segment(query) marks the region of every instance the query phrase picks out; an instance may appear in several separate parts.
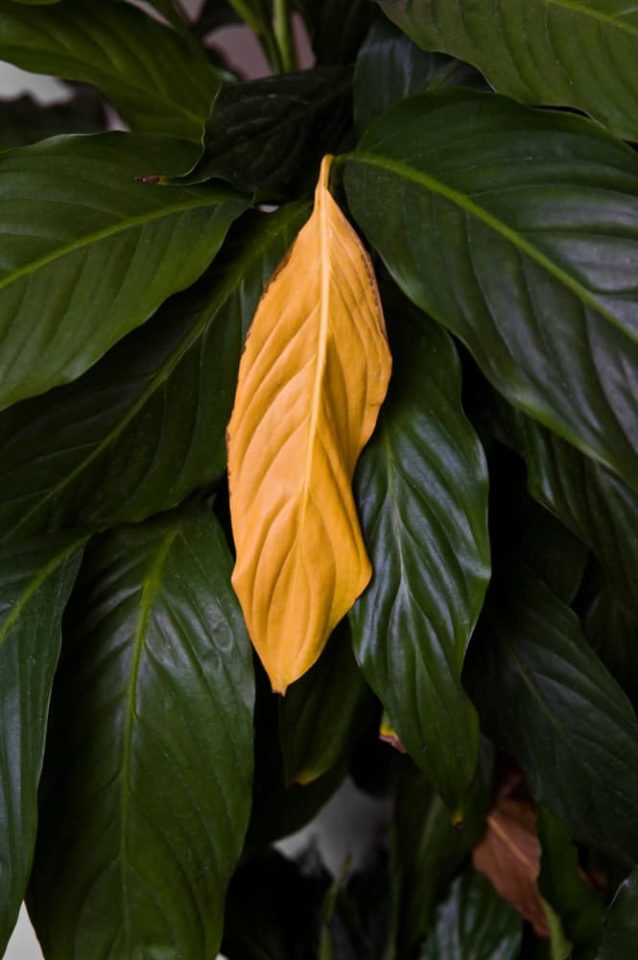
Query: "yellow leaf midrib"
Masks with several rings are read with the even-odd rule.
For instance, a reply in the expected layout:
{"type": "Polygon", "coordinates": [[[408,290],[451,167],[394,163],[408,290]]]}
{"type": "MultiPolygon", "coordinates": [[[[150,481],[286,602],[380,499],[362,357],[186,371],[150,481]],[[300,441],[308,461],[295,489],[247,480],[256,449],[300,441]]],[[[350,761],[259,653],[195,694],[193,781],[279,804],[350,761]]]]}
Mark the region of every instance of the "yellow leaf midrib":
{"type": "Polygon", "coordinates": [[[329,229],[327,205],[327,184],[331,159],[327,157],[323,159],[316,195],[316,202],[318,213],[318,226],[320,242],[320,283],[319,326],[317,338],[317,351],[309,420],[302,493],[300,529],[303,527],[311,494],[311,481],[316,443],[326,362],[330,304],[330,283],[331,277],[329,243],[329,229]]]}

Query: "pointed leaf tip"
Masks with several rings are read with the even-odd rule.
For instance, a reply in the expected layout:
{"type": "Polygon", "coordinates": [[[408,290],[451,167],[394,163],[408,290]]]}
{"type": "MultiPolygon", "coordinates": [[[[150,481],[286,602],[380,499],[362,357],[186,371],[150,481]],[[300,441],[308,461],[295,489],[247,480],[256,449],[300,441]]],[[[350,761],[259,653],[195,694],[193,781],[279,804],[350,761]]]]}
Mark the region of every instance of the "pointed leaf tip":
{"type": "Polygon", "coordinates": [[[263,296],[255,314],[240,367],[235,403],[228,431],[228,453],[231,514],[237,557],[233,580],[253,642],[276,691],[281,693],[316,662],[331,632],[366,586],[372,576],[350,486],[358,456],[372,433],[390,378],[391,362],[381,304],[370,260],[358,237],[328,191],[331,157],[323,158],[312,213],[263,296]]]}

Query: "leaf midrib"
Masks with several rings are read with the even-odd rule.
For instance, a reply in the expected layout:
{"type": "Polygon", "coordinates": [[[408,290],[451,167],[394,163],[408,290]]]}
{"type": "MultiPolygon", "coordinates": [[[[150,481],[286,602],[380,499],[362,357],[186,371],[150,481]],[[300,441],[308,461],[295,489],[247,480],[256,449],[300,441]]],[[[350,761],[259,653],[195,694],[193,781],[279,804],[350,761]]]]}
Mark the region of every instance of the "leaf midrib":
{"type": "Polygon", "coordinates": [[[0,650],[9,634],[36,593],[42,586],[77,550],[86,541],[87,536],[83,534],[71,542],[43,567],[39,570],[37,574],[29,580],[18,599],[13,605],[10,612],[0,628],[0,650]]]}
{"type": "Polygon", "coordinates": [[[129,945],[131,932],[130,923],[130,899],[128,889],[128,878],[130,858],[129,851],[128,825],[131,795],[131,766],[133,733],[136,717],[135,702],[142,658],[146,642],[147,632],[153,609],[153,603],[162,586],[162,574],[171,548],[180,531],[179,524],[175,524],[163,536],[155,551],[155,555],[143,578],[138,616],[132,639],[133,649],[133,658],[125,695],[126,709],[122,742],[122,765],[120,785],[120,841],[119,860],[121,868],[122,884],[123,923],[125,934],[125,942],[129,945]]]}
{"type": "MultiPolygon", "coordinates": [[[[213,300],[209,310],[202,312],[202,317],[192,327],[152,378],[146,388],[121,419],[91,451],[89,455],[57,485],[48,489],[44,497],[40,498],[29,510],[22,514],[20,519],[5,536],[5,540],[12,538],[31,517],[75,480],[110,444],[115,442],[156,391],[165,383],[186,354],[203,334],[209,325],[214,323],[219,312],[244,278],[246,262],[259,259],[272,241],[272,237],[267,231],[261,243],[251,243],[247,254],[237,259],[233,265],[233,269],[213,300]]],[[[299,208],[290,209],[290,222],[299,214],[299,208]]],[[[290,225],[287,219],[285,229],[290,225]]]]}
{"type": "Polygon", "coordinates": [[[608,23],[615,28],[634,36],[638,38],[638,28],[617,18],[615,14],[609,14],[586,7],[578,0],[544,0],[546,7],[555,6],[560,7],[567,10],[571,10],[578,14],[604,23],[608,23]]]}
{"type": "Polygon", "coordinates": [[[429,174],[416,169],[403,162],[391,158],[361,150],[347,155],[347,161],[375,167],[412,182],[432,193],[442,197],[493,230],[510,243],[519,251],[537,264],[569,290],[584,304],[621,332],[625,336],[633,340],[631,333],[619,323],[613,314],[604,308],[590,292],[564,269],[556,265],[549,257],[527,240],[522,235],[479,204],[466,194],[456,190],[429,174]]]}
{"type": "MultiPolygon", "coordinates": [[[[231,194],[227,197],[211,196],[204,202],[195,200],[183,201],[182,203],[137,215],[95,231],[76,240],[56,248],[46,254],[19,267],[0,280],[0,291],[22,277],[35,273],[44,267],[70,254],[91,246],[103,240],[143,225],[184,212],[225,203],[240,199],[231,194]]],[[[162,187],[157,189],[171,189],[162,187]]]]}

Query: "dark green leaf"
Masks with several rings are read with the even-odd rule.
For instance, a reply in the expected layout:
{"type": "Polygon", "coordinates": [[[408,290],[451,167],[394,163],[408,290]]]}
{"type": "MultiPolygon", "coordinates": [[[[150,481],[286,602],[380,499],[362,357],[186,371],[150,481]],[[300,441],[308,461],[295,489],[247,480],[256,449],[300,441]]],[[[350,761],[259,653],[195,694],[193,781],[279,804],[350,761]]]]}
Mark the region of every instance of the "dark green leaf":
{"type": "Polygon", "coordinates": [[[638,866],[633,871],[620,886],[605,917],[603,940],[599,960],[635,960],[636,948],[638,941],[638,866]]]}
{"type": "Polygon", "coordinates": [[[0,58],[26,70],[94,84],[112,102],[129,125],[137,131],[160,132],[197,140],[223,75],[207,62],[204,50],[198,58],[191,47],[175,32],[129,4],[106,2],[89,3],[85,0],[67,0],[51,9],[22,7],[11,0],[0,0],[0,58]]]}
{"type": "Polygon", "coordinates": [[[453,826],[448,810],[420,771],[405,758],[398,783],[392,827],[393,872],[394,876],[397,952],[399,957],[411,956],[414,948],[430,929],[434,909],[459,866],[483,834],[485,816],[491,800],[492,759],[486,745],[466,807],[466,816],[461,826],[453,826]]]}
{"type": "Polygon", "coordinates": [[[361,42],[370,24],[373,8],[369,0],[350,0],[346,3],[341,0],[296,0],[297,5],[303,14],[310,36],[318,64],[337,64],[350,63],[354,61],[361,42]]]}
{"type": "Polygon", "coordinates": [[[522,921],[516,913],[495,891],[489,882],[479,874],[467,874],[455,880],[448,898],[438,910],[435,927],[429,935],[419,955],[419,960],[515,960],[520,951],[522,931],[522,921]]]}
{"type": "Polygon", "coordinates": [[[72,628],[65,644],[54,696],[41,799],[41,822],[28,906],[47,960],[69,960],[177,957],[209,960],[219,947],[226,887],[240,854],[249,813],[252,766],[253,673],[250,646],[230,581],[232,562],[221,530],[206,507],[188,506],[142,525],[111,532],[91,553],[75,599],[72,628]]]}
{"type": "Polygon", "coordinates": [[[638,121],[635,107],[638,85],[635,66],[638,59],[638,9],[624,0],[508,0],[460,0],[438,3],[427,0],[378,0],[385,12],[417,42],[426,49],[442,51],[472,63],[482,70],[495,89],[525,102],[572,106],[587,111],[625,139],[638,139],[638,121]]]}
{"type": "Polygon", "coordinates": [[[114,343],[148,318],[168,295],[189,286],[213,259],[231,222],[246,208],[247,202],[225,188],[164,188],[135,181],[135,177],[171,165],[178,168],[191,153],[189,145],[165,138],[113,133],[100,135],[59,138],[0,155],[0,314],[0,408],[78,377],[114,343]]]}
{"type": "Polygon", "coordinates": [[[4,952],[26,890],[35,842],[37,823],[37,794],[43,758],[51,689],[60,649],[62,615],[79,566],[84,538],[73,534],[60,534],[0,550],[0,741],[0,955],[4,952]]]}
{"type": "Polygon", "coordinates": [[[441,54],[425,52],[385,18],[379,18],[373,24],[359,52],[356,63],[354,86],[354,111],[357,128],[361,132],[395,103],[411,94],[422,90],[461,85],[476,86],[485,84],[480,75],[470,65],[441,54]]]}
{"type": "Polygon", "coordinates": [[[270,683],[259,663],[257,669],[257,695],[255,717],[255,772],[253,780],[253,797],[251,817],[244,853],[251,855],[257,853],[270,843],[296,832],[306,825],[329,799],[344,779],[347,771],[346,757],[340,757],[338,761],[330,770],[306,785],[287,782],[284,767],[284,759],[280,743],[278,698],[273,697],[270,683]]]}
{"type": "Polygon", "coordinates": [[[607,468],[583,454],[548,430],[519,414],[518,448],[526,460],[530,493],[572,530],[594,552],[609,580],[610,586],[628,610],[638,614],[638,595],[636,589],[636,571],[638,567],[638,494],[607,468]]]}
{"type": "Polygon", "coordinates": [[[541,807],[537,811],[537,826],[542,848],[541,869],[538,884],[542,896],[554,909],[562,921],[565,933],[573,947],[572,960],[594,960],[601,940],[603,909],[602,901],[591,886],[585,881],[580,868],[577,851],[567,831],[562,823],[541,807]]]}
{"type": "Polygon", "coordinates": [[[279,729],[286,783],[308,784],[328,771],[343,758],[347,758],[356,736],[360,733],[373,699],[352,653],[350,633],[347,621],[343,621],[331,637],[323,654],[313,668],[287,690],[285,697],[279,700],[279,729]]]}
{"type": "Polygon", "coordinates": [[[350,613],[355,654],[368,681],[382,701],[399,738],[453,810],[460,804],[473,775],[477,759],[478,727],[474,710],[460,683],[460,675],[467,646],[482,605],[490,570],[489,545],[487,535],[487,471],[482,448],[460,405],[460,370],[455,348],[446,333],[399,298],[385,300],[394,364],[392,384],[373,439],[360,458],[355,487],[363,531],[375,573],[371,584],[350,613]]]}
{"type": "Polygon", "coordinates": [[[97,133],[106,130],[106,120],[103,102],[99,94],[90,88],[79,88],[70,100],[45,106],[27,94],[21,96],[12,100],[0,101],[0,149],[22,146],[56,135],[71,133],[97,133]]]}
{"type": "Polygon", "coordinates": [[[469,684],[487,732],[515,757],[529,777],[535,797],[566,824],[576,839],[612,853],[620,862],[634,862],[638,848],[638,822],[634,813],[638,804],[638,722],[628,699],[583,638],[578,618],[522,560],[510,558],[499,584],[490,593],[478,635],[472,646],[465,679],[469,684]]]}
{"type": "Polygon", "coordinates": [[[213,178],[221,178],[241,189],[280,190],[287,187],[325,154],[336,148],[350,121],[352,70],[341,68],[325,68],[245,82],[223,88],[216,99],[205,129],[203,153],[191,171],[173,182],[185,184],[200,183],[213,178]]]}
{"type": "Polygon", "coordinates": [[[638,490],[638,283],[638,159],[633,151],[587,120],[547,111],[534,111],[495,95],[458,90],[420,93],[399,103],[369,128],[346,167],[346,184],[352,212],[402,288],[415,302],[467,343],[486,376],[507,399],[619,473],[638,490]]]}
{"type": "Polygon", "coordinates": [[[520,548],[525,554],[527,563],[561,601],[568,605],[572,603],[582,581],[588,557],[588,550],[571,532],[549,513],[535,504],[531,504],[531,508],[525,522],[525,529],[522,535],[520,548]]]}
{"type": "Polygon", "coordinates": [[[132,334],[75,383],[16,406],[0,415],[0,539],[17,539],[32,532],[78,524],[93,528],[138,520],[179,503],[193,488],[206,485],[226,467],[225,430],[232,406],[243,339],[264,286],[291,243],[308,212],[303,205],[291,205],[272,215],[255,215],[248,223],[239,225],[221,257],[194,288],[170,300],[148,324],[132,334]]]}
{"type": "Polygon", "coordinates": [[[630,616],[616,598],[610,587],[605,587],[595,597],[587,613],[584,625],[587,638],[599,657],[623,689],[634,706],[634,710],[638,710],[638,622],[630,616]]]}
{"type": "Polygon", "coordinates": [[[242,19],[253,31],[259,35],[270,28],[270,0],[227,0],[242,19]]]}

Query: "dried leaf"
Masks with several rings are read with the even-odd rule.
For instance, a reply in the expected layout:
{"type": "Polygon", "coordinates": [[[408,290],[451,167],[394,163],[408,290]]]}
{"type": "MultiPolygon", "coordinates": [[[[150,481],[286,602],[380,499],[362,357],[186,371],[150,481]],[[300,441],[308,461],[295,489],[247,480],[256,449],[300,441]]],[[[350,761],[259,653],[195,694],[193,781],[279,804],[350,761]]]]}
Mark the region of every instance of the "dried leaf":
{"type": "Polygon", "coordinates": [[[388,385],[391,363],[380,301],[370,260],[356,234],[328,192],[330,156],[323,160],[312,215],[300,232],[288,256],[263,295],[252,324],[240,368],[235,404],[228,432],[230,503],[237,558],[233,579],[251,637],[276,692],[282,692],[316,662],[330,633],[365,587],[372,576],[350,487],[357,458],[372,432],[388,385]]]}
{"type": "Polygon", "coordinates": [[[473,864],[475,869],[486,876],[500,895],[515,907],[522,916],[530,922],[538,936],[548,938],[549,934],[545,911],[537,885],[540,868],[541,848],[536,829],[536,819],[534,809],[530,801],[501,796],[487,818],[487,828],[483,838],[473,852],[473,864]]]}

